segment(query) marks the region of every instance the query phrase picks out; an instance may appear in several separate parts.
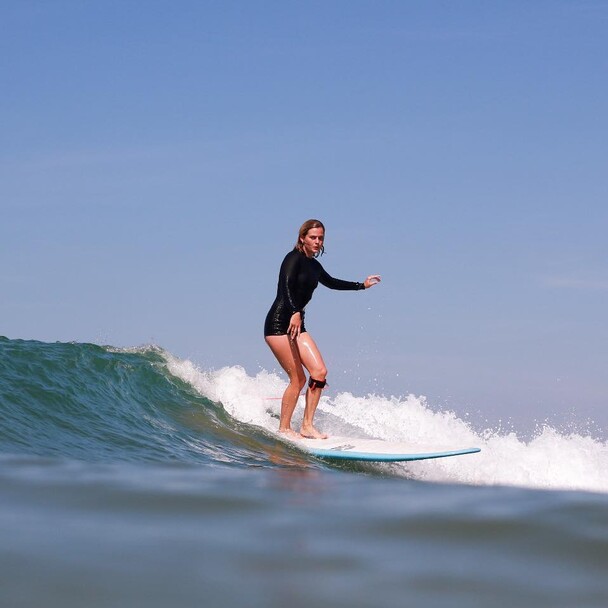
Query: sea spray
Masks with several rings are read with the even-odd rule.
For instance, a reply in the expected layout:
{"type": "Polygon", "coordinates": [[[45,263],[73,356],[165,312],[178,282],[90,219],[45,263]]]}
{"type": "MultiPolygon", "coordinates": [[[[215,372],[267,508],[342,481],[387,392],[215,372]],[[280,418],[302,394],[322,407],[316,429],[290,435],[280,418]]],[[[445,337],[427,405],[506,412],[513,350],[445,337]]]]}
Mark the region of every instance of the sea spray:
{"type": "MultiPolygon", "coordinates": [[[[482,447],[482,453],[451,459],[392,465],[378,465],[378,469],[389,469],[395,474],[426,481],[483,485],[508,485],[532,488],[583,490],[608,493],[608,444],[596,438],[557,430],[547,425],[540,428],[532,439],[524,441],[515,433],[489,429],[478,431],[452,411],[435,411],[423,396],[387,397],[377,395],[357,396],[344,392],[322,397],[317,413],[318,425],[330,434],[369,437],[411,443],[413,451],[417,446],[466,447],[482,447]]],[[[231,366],[212,371],[199,370],[191,361],[183,361],[165,353],[169,371],[189,383],[209,399],[220,402],[235,419],[260,426],[267,431],[276,432],[281,401],[274,397],[281,395],[287,384],[279,375],[263,370],[251,377],[241,366],[231,366]]],[[[302,417],[303,401],[301,397],[294,416],[294,423],[302,417]]]]}

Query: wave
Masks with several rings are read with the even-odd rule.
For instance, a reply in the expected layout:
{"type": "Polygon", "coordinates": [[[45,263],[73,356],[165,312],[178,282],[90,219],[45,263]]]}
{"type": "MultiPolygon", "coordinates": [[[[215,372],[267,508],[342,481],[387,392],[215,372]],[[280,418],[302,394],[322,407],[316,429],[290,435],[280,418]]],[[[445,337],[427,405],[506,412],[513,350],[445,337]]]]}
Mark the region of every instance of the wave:
{"type": "MultiPolygon", "coordinates": [[[[281,395],[286,385],[283,377],[263,370],[253,376],[237,365],[215,370],[203,370],[191,361],[180,359],[156,346],[126,349],[74,343],[46,343],[0,338],[0,443],[3,454],[27,454],[93,461],[136,461],[141,460],[244,467],[255,466],[329,466],[294,450],[276,438],[281,395]]],[[[318,425],[331,434],[372,437],[421,444],[449,444],[457,447],[480,446],[482,453],[457,458],[395,465],[339,465],[341,469],[362,470],[372,474],[401,476],[424,481],[608,492],[608,443],[588,435],[561,431],[545,424],[527,441],[515,433],[491,429],[480,430],[451,411],[436,410],[422,397],[356,396],[347,392],[322,396],[317,415],[318,425]]],[[[303,404],[301,399],[293,419],[301,417],[303,404]]]]}
{"type": "Polygon", "coordinates": [[[251,441],[251,434],[228,416],[221,405],[212,401],[167,370],[167,353],[156,347],[125,349],[73,343],[46,343],[0,338],[0,445],[3,453],[62,457],[90,461],[158,461],[244,465],[266,460],[265,437],[251,441]]]}

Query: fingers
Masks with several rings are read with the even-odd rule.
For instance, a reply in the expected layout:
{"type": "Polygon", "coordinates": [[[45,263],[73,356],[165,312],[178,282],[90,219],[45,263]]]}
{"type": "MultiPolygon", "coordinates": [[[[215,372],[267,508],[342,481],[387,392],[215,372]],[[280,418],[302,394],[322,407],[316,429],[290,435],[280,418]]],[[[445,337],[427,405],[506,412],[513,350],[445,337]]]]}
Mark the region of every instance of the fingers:
{"type": "Polygon", "coordinates": [[[368,276],[365,282],[365,283],[368,288],[377,284],[381,281],[381,276],[379,275],[371,275],[369,276],[368,276]]]}
{"type": "Polygon", "coordinates": [[[288,333],[293,341],[299,336],[301,329],[301,317],[299,313],[294,313],[290,321],[288,329],[288,333]]]}

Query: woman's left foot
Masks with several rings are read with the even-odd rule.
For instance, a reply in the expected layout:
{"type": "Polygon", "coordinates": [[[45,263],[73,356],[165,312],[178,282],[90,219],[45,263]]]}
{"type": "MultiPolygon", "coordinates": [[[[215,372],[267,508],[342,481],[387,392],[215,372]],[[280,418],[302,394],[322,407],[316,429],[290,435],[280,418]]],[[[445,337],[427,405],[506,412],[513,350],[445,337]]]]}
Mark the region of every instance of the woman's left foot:
{"type": "Polygon", "coordinates": [[[315,427],[310,427],[300,429],[300,434],[303,438],[312,439],[327,439],[328,435],[319,431],[315,427]]]}

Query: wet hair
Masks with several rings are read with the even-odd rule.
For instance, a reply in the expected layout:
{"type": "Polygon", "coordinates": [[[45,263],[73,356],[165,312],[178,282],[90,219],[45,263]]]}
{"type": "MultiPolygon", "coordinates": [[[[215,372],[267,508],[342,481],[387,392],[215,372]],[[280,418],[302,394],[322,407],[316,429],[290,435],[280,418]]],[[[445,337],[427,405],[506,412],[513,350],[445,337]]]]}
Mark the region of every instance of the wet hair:
{"type": "MultiPolygon", "coordinates": [[[[310,219],[303,223],[299,230],[298,238],[295,245],[295,249],[303,253],[304,253],[303,246],[301,241],[307,234],[311,229],[318,228],[322,228],[325,235],[325,228],[322,222],[318,220],[314,219],[310,219]]],[[[323,255],[324,251],[324,246],[321,246],[319,253],[315,257],[323,255]]]]}

